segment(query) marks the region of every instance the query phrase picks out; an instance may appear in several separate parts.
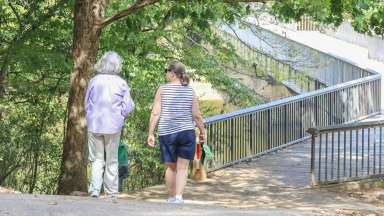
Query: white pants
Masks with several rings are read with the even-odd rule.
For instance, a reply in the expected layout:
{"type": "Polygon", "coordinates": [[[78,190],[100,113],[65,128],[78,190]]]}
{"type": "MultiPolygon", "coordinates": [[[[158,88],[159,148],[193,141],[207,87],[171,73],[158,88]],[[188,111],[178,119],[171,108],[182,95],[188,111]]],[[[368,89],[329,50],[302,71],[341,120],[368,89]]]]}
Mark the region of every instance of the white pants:
{"type": "Polygon", "coordinates": [[[99,195],[103,181],[103,173],[104,175],[104,189],[107,194],[112,195],[118,193],[118,147],[120,139],[120,132],[113,134],[100,134],[88,132],[88,136],[89,158],[92,164],[92,176],[91,183],[89,189],[89,193],[97,192],[99,195]],[[105,157],[103,156],[105,151],[105,157]]]}

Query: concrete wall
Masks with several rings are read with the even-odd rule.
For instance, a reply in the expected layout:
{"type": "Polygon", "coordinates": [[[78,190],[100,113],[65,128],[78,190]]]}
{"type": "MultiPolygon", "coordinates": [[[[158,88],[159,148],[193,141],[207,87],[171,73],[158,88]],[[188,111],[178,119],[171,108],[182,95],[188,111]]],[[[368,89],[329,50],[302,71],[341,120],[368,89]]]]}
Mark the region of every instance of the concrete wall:
{"type": "Polygon", "coordinates": [[[375,37],[369,37],[368,44],[368,54],[369,58],[380,61],[384,62],[384,40],[381,38],[377,36],[373,36],[375,37]]]}
{"type": "Polygon", "coordinates": [[[326,29],[325,32],[328,35],[348,42],[364,47],[368,49],[368,52],[369,58],[380,61],[384,61],[384,41],[382,37],[376,36],[372,36],[372,37],[365,34],[362,34],[355,31],[352,26],[349,22],[343,22],[340,26],[335,29],[326,29]]]}

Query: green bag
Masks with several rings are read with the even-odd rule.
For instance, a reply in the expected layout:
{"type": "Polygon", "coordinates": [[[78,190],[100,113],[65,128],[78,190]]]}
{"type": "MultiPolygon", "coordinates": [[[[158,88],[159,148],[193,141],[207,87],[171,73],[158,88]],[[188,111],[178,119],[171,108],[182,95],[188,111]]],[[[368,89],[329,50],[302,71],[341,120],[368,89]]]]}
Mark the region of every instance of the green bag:
{"type": "Polygon", "coordinates": [[[128,166],[129,165],[128,154],[128,146],[122,142],[120,141],[118,149],[118,166],[120,167],[124,166],[128,166]]]}
{"type": "Polygon", "coordinates": [[[202,146],[202,153],[201,160],[200,160],[203,165],[208,163],[211,159],[212,161],[213,155],[209,146],[210,145],[204,144],[202,146]]]}

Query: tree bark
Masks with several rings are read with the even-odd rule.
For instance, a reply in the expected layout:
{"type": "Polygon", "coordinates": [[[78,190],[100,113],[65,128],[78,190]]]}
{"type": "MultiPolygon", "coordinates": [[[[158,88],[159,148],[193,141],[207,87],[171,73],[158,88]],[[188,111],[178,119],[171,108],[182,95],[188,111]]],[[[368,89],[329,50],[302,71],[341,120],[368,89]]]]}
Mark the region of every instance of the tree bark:
{"type": "Polygon", "coordinates": [[[71,75],[69,96],[68,101],[68,105],[67,128],[64,141],[61,167],[61,171],[58,188],[58,194],[69,194],[74,191],[87,191],[86,158],[85,159],[86,139],[86,124],[84,106],[84,99],[89,78],[96,59],[97,52],[99,48],[99,43],[101,30],[98,24],[103,20],[107,3],[107,0],[76,0],[74,14],[74,33],[73,48],[74,70],[71,75]]]}

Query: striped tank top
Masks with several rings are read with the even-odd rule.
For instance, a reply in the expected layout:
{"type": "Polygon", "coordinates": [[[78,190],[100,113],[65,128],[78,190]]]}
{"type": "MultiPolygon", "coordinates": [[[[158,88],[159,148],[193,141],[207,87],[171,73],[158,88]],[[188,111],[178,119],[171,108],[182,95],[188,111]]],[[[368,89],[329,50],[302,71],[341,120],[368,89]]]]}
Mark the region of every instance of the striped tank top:
{"type": "Polygon", "coordinates": [[[192,116],[192,107],[193,91],[190,86],[183,86],[175,84],[166,84],[162,86],[161,103],[161,109],[158,133],[159,136],[175,133],[188,130],[194,130],[195,128],[194,122],[192,116]]]}

